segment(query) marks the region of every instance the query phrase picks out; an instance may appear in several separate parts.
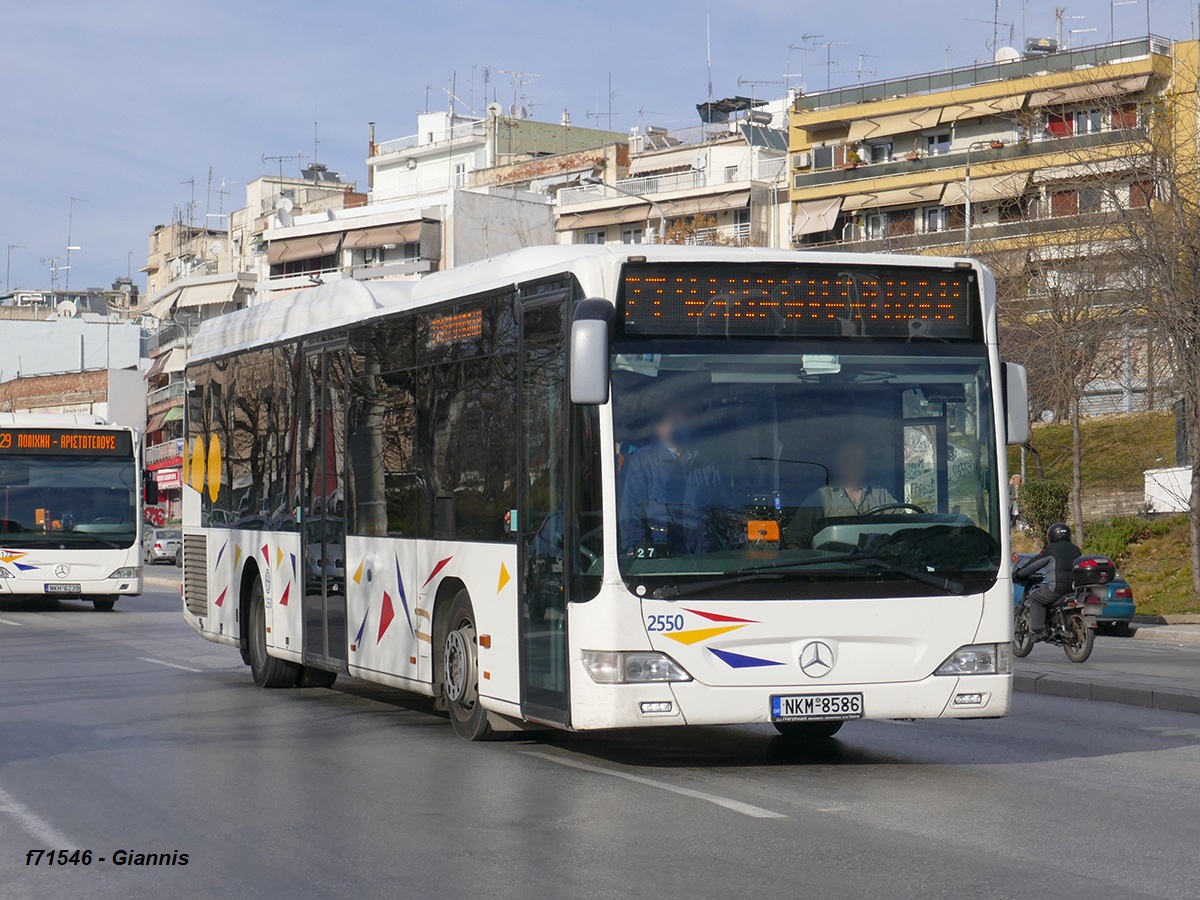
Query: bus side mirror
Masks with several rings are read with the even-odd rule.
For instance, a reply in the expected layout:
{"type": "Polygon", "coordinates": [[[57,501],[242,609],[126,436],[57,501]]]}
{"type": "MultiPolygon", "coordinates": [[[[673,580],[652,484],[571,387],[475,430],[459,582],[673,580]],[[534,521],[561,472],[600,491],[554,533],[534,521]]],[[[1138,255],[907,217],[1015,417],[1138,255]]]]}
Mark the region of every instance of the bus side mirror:
{"type": "Polygon", "coordinates": [[[577,304],[571,326],[568,357],[570,398],[573,403],[581,405],[600,405],[608,402],[610,374],[609,339],[615,311],[612,303],[603,299],[584,299],[577,304]]]}
{"type": "Polygon", "coordinates": [[[160,499],[158,485],[153,472],[147,470],[143,474],[144,500],[145,505],[152,506],[158,504],[160,499]]]}
{"type": "Polygon", "coordinates": [[[1006,440],[1008,445],[1022,445],[1028,440],[1029,426],[1027,373],[1025,367],[1019,364],[1002,362],[1003,382],[1003,399],[1006,423],[1006,440]]]}

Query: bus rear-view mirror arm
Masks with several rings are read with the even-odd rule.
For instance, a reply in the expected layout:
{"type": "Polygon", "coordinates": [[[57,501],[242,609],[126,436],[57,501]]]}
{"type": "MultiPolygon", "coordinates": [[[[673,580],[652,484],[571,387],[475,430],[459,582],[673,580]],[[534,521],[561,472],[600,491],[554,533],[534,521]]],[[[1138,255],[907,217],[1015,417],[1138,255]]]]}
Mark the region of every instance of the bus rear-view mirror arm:
{"type": "Polygon", "coordinates": [[[1002,366],[1003,381],[1002,388],[1006,425],[1006,441],[1009,446],[1021,445],[1028,440],[1029,426],[1027,372],[1023,365],[1005,362],[1002,366]]]}
{"type": "Polygon", "coordinates": [[[573,403],[583,405],[601,405],[609,400],[610,370],[609,340],[615,313],[614,305],[605,299],[584,299],[577,304],[571,326],[568,358],[570,398],[573,403]]]}

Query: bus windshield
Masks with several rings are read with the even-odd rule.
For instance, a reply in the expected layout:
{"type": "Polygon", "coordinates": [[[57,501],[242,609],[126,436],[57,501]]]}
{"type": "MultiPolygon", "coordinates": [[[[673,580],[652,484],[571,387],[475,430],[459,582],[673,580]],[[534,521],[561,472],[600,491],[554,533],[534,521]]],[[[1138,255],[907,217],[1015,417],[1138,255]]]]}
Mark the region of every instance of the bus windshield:
{"type": "Polygon", "coordinates": [[[132,458],[112,457],[72,457],[27,454],[0,458],[0,539],[6,547],[37,547],[128,548],[135,542],[137,533],[136,476],[132,458]]]}
{"type": "Polygon", "coordinates": [[[616,346],[612,361],[620,570],[627,583],[640,594],[670,585],[759,572],[803,596],[824,596],[834,583],[872,597],[930,589],[913,580],[952,579],[963,590],[981,591],[994,582],[999,566],[1000,524],[988,359],[984,345],[936,343],[761,342],[690,341],[655,342],[670,353],[644,353],[635,341],[616,346]]]}

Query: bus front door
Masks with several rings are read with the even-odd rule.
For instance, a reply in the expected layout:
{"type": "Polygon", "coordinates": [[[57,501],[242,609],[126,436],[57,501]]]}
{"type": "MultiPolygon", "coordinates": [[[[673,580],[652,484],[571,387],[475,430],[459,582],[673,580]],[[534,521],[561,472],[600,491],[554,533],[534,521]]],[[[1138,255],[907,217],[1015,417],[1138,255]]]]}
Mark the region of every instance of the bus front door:
{"type": "Polygon", "coordinates": [[[518,512],[520,568],[520,664],[522,713],[525,718],[562,726],[569,725],[568,647],[567,642],[565,558],[568,484],[566,451],[569,408],[565,390],[564,306],[560,296],[525,305],[521,312],[521,354],[520,401],[522,478],[518,512]]]}
{"type": "Polygon", "coordinates": [[[304,535],[303,664],[343,672],[347,670],[348,646],[345,588],[344,516],[344,485],[342,467],[344,460],[346,376],[346,351],[343,345],[308,349],[305,355],[305,435],[302,445],[304,486],[301,527],[304,535]]]}

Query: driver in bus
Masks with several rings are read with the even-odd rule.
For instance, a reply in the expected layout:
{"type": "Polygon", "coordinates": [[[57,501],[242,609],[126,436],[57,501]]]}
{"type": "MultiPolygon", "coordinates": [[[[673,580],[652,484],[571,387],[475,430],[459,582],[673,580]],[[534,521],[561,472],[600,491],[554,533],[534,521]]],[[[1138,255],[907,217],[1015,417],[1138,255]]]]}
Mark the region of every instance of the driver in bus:
{"type": "Polygon", "coordinates": [[[701,451],[695,447],[691,413],[683,401],[668,398],[654,427],[653,441],[630,454],[622,464],[619,497],[619,542],[623,553],[646,558],[703,553],[720,549],[726,538],[725,516],[729,511],[725,488],[715,467],[704,459],[701,451]]]}
{"type": "Polygon", "coordinates": [[[896,500],[886,488],[870,483],[867,477],[867,456],[863,444],[850,438],[837,447],[834,457],[831,483],[812,493],[794,514],[784,533],[784,545],[790,549],[808,549],[815,535],[829,519],[862,515],[881,508],[897,504],[896,500]]]}

